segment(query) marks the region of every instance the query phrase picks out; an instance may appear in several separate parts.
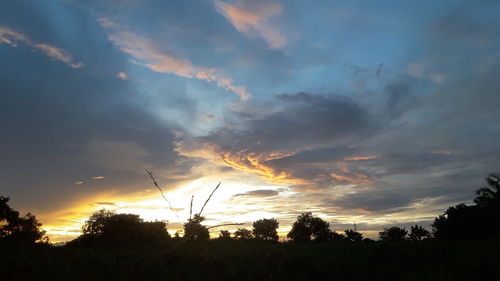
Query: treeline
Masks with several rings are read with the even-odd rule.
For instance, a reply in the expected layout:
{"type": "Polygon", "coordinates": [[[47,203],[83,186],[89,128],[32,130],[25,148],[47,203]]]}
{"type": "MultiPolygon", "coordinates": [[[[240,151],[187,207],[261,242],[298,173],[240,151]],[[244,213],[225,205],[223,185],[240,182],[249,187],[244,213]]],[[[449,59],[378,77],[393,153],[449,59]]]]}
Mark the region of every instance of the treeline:
{"type": "MultiPolygon", "coordinates": [[[[386,228],[379,233],[379,241],[411,241],[416,242],[428,239],[488,239],[500,237],[500,174],[491,174],[486,179],[488,186],[478,189],[472,205],[459,204],[446,210],[443,214],[435,218],[431,232],[422,226],[414,225],[409,230],[397,226],[386,228]]],[[[138,215],[130,214],[117,214],[113,211],[101,210],[89,216],[82,229],[83,234],[66,244],[70,246],[87,246],[107,244],[137,243],[141,244],[165,241],[172,239],[188,241],[205,241],[210,239],[210,227],[203,225],[205,218],[199,213],[188,219],[184,225],[184,233],[182,238],[178,232],[172,237],[168,234],[166,223],[161,221],[149,222],[143,221],[138,215]]],[[[48,243],[41,225],[31,213],[23,216],[8,206],[9,197],[0,197],[0,223],[0,242],[5,243],[27,245],[37,243],[48,243]]],[[[369,242],[374,241],[363,237],[362,233],[352,229],[346,229],[342,234],[332,230],[329,223],[309,212],[303,212],[297,218],[287,236],[290,241],[299,242],[306,242],[313,241],[317,242],[334,241],[369,242]]],[[[246,240],[253,239],[258,240],[275,241],[279,239],[277,231],[280,223],[275,219],[261,219],[253,222],[252,229],[239,228],[232,234],[226,230],[221,230],[218,240],[246,240]]]]}

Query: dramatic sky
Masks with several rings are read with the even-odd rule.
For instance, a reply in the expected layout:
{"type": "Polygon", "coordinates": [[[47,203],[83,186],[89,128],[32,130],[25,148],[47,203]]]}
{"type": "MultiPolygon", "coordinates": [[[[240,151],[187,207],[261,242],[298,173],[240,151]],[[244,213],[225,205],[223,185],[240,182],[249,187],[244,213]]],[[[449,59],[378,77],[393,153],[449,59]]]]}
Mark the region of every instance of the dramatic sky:
{"type": "Polygon", "coordinates": [[[500,171],[500,1],[489,0],[389,1],[312,1],[204,0],[182,1],[146,0],[19,0],[0,3],[0,194],[10,196],[12,208],[37,214],[53,241],[69,240],[79,234],[83,220],[100,207],[138,214],[146,220],[169,220],[169,231],[175,232],[188,217],[190,198],[194,194],[194,211],[198,211],[217,182],[223,182],[204,212],[208,225],[228,222],[249,223],[260,218],[278,218],[281,233],[286,233],[299,212],[310,211],[331,223],[333,230],[342,231],[356,222],[358,229],[372,238],[382,227],[418,223],[427,227],[447,207],[460,202],[470,203],[485,174],[500,171]],[[175,209],[172,213],[144,170],[152,170],[175,209]]]}

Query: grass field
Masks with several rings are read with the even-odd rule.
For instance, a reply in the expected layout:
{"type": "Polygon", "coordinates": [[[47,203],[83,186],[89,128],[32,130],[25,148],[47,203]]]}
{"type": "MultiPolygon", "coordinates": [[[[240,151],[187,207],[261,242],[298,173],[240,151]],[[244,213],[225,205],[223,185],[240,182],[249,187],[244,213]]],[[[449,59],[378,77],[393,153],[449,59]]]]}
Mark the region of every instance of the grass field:
{"type": "Polygon", "coordinates": [[[57,247],[11,248],[4,245],[0,255],[1,280],[155,280],[407,280],[500,280],[500,241],[426,241],[419,243],[404,242],[398,243],[364,242],[356,243],[340,242],[318,243],[268,243],[260,241],[220,241],[215,240],[208,242],[194,242],[168,241],[162,244],[146,245],[82,248],[57,247]]]}

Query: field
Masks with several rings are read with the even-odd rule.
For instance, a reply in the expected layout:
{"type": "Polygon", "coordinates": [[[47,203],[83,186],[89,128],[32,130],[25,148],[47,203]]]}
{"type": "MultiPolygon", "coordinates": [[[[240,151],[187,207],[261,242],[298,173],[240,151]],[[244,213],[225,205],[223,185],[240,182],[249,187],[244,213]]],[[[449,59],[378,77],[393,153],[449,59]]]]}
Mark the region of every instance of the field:
{"type": "Polygon", "coordinates": [[[103,246],[88,248],[78,248],[43,246],[27,248],[16,248],[3,245],[0,258],[2,280],[111,280],[115,281],[126,280],[388,280],[500,280],[500,241],[441,241],[431,240],[418,243],[405,242],[397,243],[367,242],[352,243],[346,242],[311,243],[269,243],[262,241],[232,241],[186,242],[169,240],[164,243],[151,245],[103,246]]]}

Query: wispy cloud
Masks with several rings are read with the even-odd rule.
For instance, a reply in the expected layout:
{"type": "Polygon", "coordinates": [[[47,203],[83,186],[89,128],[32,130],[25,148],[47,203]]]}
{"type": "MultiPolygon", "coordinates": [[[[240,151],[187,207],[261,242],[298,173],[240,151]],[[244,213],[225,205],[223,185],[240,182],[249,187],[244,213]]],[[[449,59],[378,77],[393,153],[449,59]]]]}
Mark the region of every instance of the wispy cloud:
{"type": "Polygon", "coordinates": [[[276,26],[270,23],[270,19],[278,16],[282,14],[282,6],[276,3],[265,1],[256,1],[240,0],[233,4],[215,0],[214,3],[218,12],[228,19],[238,31],[248,37],[253,37],[258,36],[264,39],[272,49],[279,49],[283,47],[287,44],[287,38],[276,26]]]}
{"type": "Polygon", "coordinates": [[[25,46],[35,50],[42,53],[47,56],[51,58],[65,63],[73,68],[80,68],[84,67],[84,64],[80,62],[76,62],[72,56],[65,50],[52,45],[41,43],[35,43],[25,35],[10,28],[5,26],[0,26],[0,43],[4,43],[13,47],[25,46]]]}
{"type": "Polygon", "coordinates": [[[428,79],[438,84],[445,82],[445,75],[441,73],[437,72],[429,72],[426,67],[426,65],[420,62],[414,62],[409,64],[408,64],[405,70],[405,72],[411,76],[416,77],[414,78],[428,79]]]}
{"type": "Polygon", "coordinates": [[[168,52],[160,50],[150,39],[135,33],[129,31],[125,28],[113,22],[106,18],[100,18],[99,23],[108,31],[108,39],[124,53],[134,57],[136,63],[143,65],[151,70],[156,72],[172,74],[187,78],[193,78],[202,80],[213,83],[222,88],[238,95],[242,100],[246,100],[251,96],[244,86],[235,86],[232,79],[220,73],[219,69],[199,67],[192,64],[188,59],[180,58],[180,56],[171,51],[168,52]]]}

